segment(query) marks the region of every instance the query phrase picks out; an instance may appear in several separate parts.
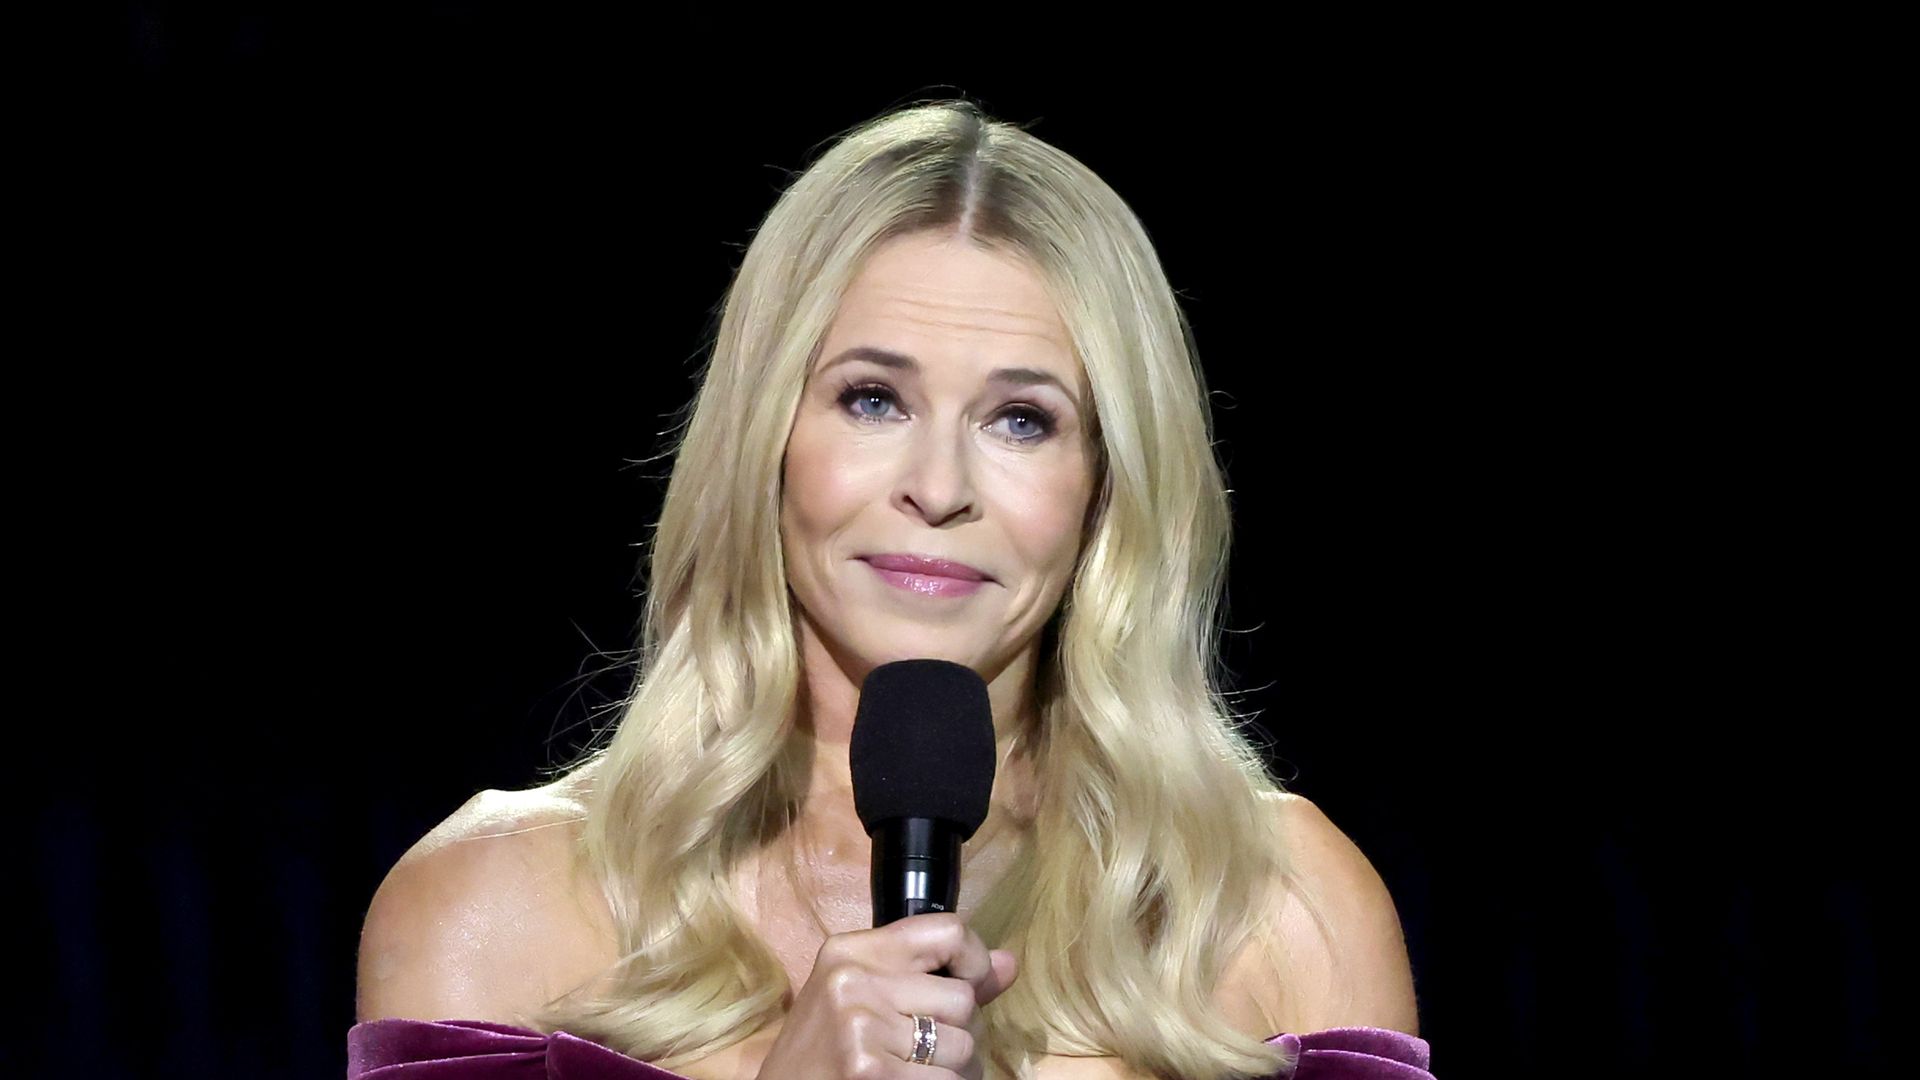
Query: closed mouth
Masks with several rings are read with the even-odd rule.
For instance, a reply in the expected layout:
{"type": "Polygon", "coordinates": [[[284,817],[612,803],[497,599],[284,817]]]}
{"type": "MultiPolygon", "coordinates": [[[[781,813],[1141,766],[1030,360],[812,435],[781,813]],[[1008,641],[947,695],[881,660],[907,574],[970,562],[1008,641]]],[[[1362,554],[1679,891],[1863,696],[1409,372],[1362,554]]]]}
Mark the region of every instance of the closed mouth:
{"type": "Polygon", "coordinates": [[[978,569],[963,563],[934,557],[903,554],[878,554],[859,557],[878,569],[931,577],[941,577],[966,581],[992,581],[990,577],[978,569]]]}

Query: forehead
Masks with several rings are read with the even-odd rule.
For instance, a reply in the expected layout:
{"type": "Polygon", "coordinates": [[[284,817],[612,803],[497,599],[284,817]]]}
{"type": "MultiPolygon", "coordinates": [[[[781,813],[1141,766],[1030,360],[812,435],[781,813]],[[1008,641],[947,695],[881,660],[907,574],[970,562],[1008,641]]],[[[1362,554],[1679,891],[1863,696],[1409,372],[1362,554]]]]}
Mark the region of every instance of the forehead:
{"type": "Polygon", "coordinates": [[[1041,273],[1019,257],[985,249],[964,238],[922,233],[893,238],[872,253],[843,297],[821,355],[829,359],[844,348],[866,346],[896,350],[944,364],[960,363],[991,367],[1009,360],[1050,371],[1073,386],[1084,381],[1070,336],[1041,273]]]}

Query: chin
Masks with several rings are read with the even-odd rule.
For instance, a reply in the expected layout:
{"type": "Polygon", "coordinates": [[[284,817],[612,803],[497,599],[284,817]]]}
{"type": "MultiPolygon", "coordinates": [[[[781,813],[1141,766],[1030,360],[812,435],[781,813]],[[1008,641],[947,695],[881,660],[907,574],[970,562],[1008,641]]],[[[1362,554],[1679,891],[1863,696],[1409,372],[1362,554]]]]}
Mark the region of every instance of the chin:
{"type": "Polygon", "coordinates": [[[887,641],[871,643],[871,647],[862,650],[862,655],[875,667],[900,660],[919,659],[938,659],[978,668],[981,659],[972,648],[963,643],[955,642],[950,635],[930,634],[925,635],[901,634],[890,637],[887,641]]]}

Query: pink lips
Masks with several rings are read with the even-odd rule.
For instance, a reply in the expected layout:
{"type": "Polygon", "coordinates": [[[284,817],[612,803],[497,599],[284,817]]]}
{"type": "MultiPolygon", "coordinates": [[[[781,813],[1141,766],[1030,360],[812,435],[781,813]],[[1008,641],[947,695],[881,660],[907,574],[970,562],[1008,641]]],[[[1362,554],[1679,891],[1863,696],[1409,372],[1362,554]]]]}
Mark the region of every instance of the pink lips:
{"type": "Polygon", "coordinates": [[[864,560],[889,584],[918,594],[936,596],[962,596],[976,591],[988,580],[982,572],[967,565],[946,560],[899,554],[865,556],[864,560]]]}

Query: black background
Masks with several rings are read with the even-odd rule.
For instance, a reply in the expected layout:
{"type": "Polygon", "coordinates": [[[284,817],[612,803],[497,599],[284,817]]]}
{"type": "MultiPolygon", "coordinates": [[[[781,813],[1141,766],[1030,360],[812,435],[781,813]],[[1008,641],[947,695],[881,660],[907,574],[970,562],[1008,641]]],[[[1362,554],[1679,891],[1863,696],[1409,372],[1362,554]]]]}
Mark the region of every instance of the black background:
{"type": "Polygon", "coordinates": [[[864,40],[822,21],[818,40],[747,49],[725,20],[541,13],[453,4],[248,12],[136,3],[117,24],[96,125],[66,133],[81,152],[46,273],[81,299],[68,343],[43,365],[84,416],[47,454],[79,480],[48,484],[84,524],[54,536],[81,568],[48,681],[64,703],[33,726],[48,742],[28,816],[27,1015],[0,1053],[18,1075],[340,1077],[360,917],[392,860],[476,789],[529,785],[539,765],[566,757],[622,692],[639,609],[635,573],[670,463],[659,460],[741,251],[779,191],[836,133],[898,104],[964,94],[1080,158],[1112,184],[1145,221],[1197,331],[1236,515],[1225,656],[1289,786],[1316,800],[1372,858],[1400,905],[1438,1076],[1784,1074],[1818,1060],[1857,1075],[1886,1067],[1891,871],[1879,855],[1896,759],[1861,740],[1889,719],[1858,674],[1892,660],[1830,602],[1862,580],[1872,544],[1832,536],[1850,492],[1814,458],[1819,402],[1796,394],[1777,364],[1809,331],[1761,288],[1794,226],[1757,210],[1740,87],[1703,87],[1542,36],[1528,50],[1470,49],[1476,28],[1224,29],[1204,43],[1012,43],[972,15],[864,40]]]}

